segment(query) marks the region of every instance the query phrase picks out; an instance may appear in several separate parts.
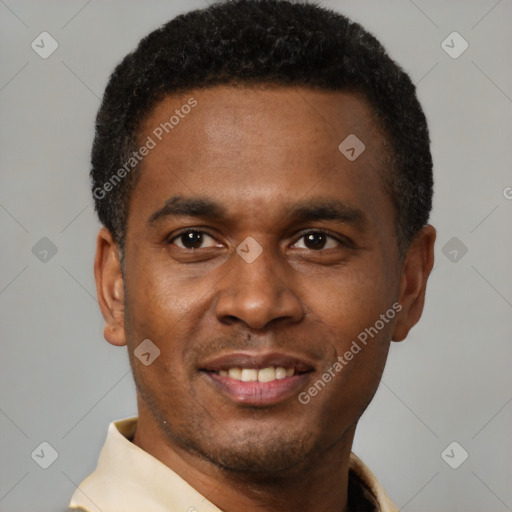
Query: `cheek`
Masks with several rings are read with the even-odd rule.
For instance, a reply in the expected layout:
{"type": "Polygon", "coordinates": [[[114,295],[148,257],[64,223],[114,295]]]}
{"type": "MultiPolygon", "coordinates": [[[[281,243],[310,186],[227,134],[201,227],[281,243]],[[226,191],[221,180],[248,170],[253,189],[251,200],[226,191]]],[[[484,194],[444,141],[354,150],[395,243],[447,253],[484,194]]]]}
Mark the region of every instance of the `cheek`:
{"type": "MultiPolygon", "coordinates": [[[[335,278],[316,279],[311,286],[307,295],[315,316],[326,327],[334,338],[332,342],[338,353],[346,348],[362,332],[374,325],[379,319],[392,306],[395,294],[390,277],[378,267],[377,262],[372,262],[367,269],[359,268],[345,269],[335,278]]],[[[384,338],[390,331],[390,322],[386,322],[381,334],[384,338]]]]}
{"type": "Polygon", "coordinates": [[[182,383],[187,380],[187,371],[182,359],[187,344],[181,340],[186,340],[186,322],[189,322],[190,308],[193,301],[179,292],[169,279],[162,279],[162,273],[148,266],[142,267],[131,271],[130,278],[132,282],[127,283],[127,297],[125,315],[125,323],[129,354],[138,390],[142,392],[146,402],[157,409],[164,404],[171,404],[175,409],[190,401],[189,391],[182,383]],[[143,340],[150,340],[149,349],[143,351],[151,353],[151,362],[147,365],[137,354],[141,355],[140,347],[143,340]],[[157,354],[154,360],[152,354],[157,354]]]}
{"type": "Polygon", "coordinates": [[[194,334],[201,324],[208,301],[202,300],[205,283],[183,284],[183,277],[175,272],[163,271],[161,267],[141,266],[130,273],[131,282],[127,283],[127,298],[125,314],[125,321],[128,346],[132,357],[138,345],[145,339],[149,339],[159,349],[159,356],[151,366],[143,367],[134,359],[141,380],[159,386],[159,379],[171,379],[161,390],[175,390],[178,381],[183,382],[189,379],[191,346],[190,340],[194,338],[194,334]]]}
{"type": "Polygon", "coordinates": [[[133,329],[137,334],[149,337],[162,338],[168,337],[170,333],[181,324],[183,319],[193,308],[194,294],[186,288],[181,287],[172,274],[154,266],[142,265],[127,271],[130,278],[126,285],[127,301],[126,300],[127,317],[133,333],[133,329]]]}
{"type": "Polygon", "coordinates": [[[390,280],[374,262],[368,267],[375,270],[371,272],[362,268],[349,270],[340,273],[337,279],[326,279],[323,288],[316,288],[314,312],[328,332],[328,360],[322,371],[331,375],[330,398],[324,404],[332,415],[342,421],[347,417],[359,417],[373,397],[378,385],[386,361],[390,343],[394,312],[383,321],[381,316],[393,307],[394,296],[390,280]]]}

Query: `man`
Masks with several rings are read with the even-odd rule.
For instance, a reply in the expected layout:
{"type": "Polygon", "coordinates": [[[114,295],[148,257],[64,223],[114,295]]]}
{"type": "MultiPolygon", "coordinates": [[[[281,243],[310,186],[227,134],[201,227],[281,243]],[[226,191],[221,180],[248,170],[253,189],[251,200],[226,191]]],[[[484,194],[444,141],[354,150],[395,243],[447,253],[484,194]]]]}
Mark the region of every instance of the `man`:
{"type": "Polygon", "coordinates": [[[97,119],[92,159],[93,194],[103,227],[98,236],[95,273],[100,306],[105,319],[105,339],[113,345],[126,345],[137,389],[138,417],[112,422],[96,471],[75,491],[69,509],[106,512],[199,511],[251,512],[266,511],[352,512],[397,510],[367,467],[351,451],[356,425],[378,387],[391,341],[402,341],[422,314],[427,280],[433,265],[434,228],[427,224],[432,200],[432,165],[427,124],[410,79],[387,55],[375,38],[339,14],[305,3],[271,0],[234,0],[180,16],[148,35],[112,74],[97,119]]]}

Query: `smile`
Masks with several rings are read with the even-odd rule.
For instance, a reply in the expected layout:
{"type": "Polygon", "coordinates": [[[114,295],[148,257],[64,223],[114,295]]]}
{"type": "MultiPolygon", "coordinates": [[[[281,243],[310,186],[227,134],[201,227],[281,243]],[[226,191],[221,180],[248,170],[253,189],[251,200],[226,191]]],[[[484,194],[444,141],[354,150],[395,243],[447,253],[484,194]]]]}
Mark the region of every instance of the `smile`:
{"type": "Polygon", "coordinates": [[[236,403],[254,406],[263,406],[274,405],[298,393],[314,370],[313,365],[308,361],[287,355],[275,354],[229,354],[206,363],[201,369],[214,389],[236,403]]]}
{"type": "Polygon", "coordinates": [[[244,382],[270,382],[287,378],[288,377],[292,377],[295,373],[295,368],[273,367],[271,366],[263,369],[245,368],[241,368],[235,367],[228,370],[221,370],[218,372],[220,376],[228,376],[232,379],[244,382]]]}

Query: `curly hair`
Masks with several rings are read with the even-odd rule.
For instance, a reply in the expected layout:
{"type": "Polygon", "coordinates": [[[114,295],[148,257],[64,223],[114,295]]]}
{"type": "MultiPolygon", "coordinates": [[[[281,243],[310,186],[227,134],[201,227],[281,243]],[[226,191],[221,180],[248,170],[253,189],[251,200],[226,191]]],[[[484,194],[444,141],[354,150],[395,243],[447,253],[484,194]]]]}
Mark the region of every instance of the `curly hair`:
{"type": "Polygon", "coordinates": [[[411,79],[388,55],[378,40],[361,26],[340,14],[306,1],[272,0],[223,0],[207,8],[186,13],[171,20],[142,39],[135,50],[127,55],[117,66],[110,77],[96,120],[96,129],[92,152],[92,190],[99,219],[110,231],[122,251],[124,246],[130,198],[137,181],[136,167],[116,187],[105,187],[109,180],[133,154],[141,123],[155,105],[170,94],[220,85],[249,86],[269,84],[293,87],[300,86],[329,91],[350,91],[362,95],[371,107],[377,122],[389,145],[389,169],[385,170],[384,182],[395,208],[398,247],[401,255],[421,228],[427,223],[432,206],[433,185],[432,160],[427,122],[411,79]]]}

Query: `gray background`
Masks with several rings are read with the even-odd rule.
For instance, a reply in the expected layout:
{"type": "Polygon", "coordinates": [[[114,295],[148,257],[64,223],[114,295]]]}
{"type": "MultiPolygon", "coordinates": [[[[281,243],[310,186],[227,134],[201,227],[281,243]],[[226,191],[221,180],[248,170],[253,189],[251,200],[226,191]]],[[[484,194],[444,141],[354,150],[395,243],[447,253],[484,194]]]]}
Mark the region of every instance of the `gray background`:
{"type": "MultiPolygon", "coordinates": [[[[321,3],[346,13],[378,36],[395,59],[411,74],[429,119],[435,168],[436,192],[432,222],[438,229],[435,270],[431,276],[424,317],[405,342],[393,344],[381,387],[360,423],[354,449],[376,474],[395,503],[406,511],[512,511],[512,424],[511,319],[512,298],[510,217],[512,206],[511,145],[512,78],[510,73],[512,4],[511,0],[433,1],[392,0],[387,2],[330,0],[321,3]],[[456,60],[446,53],[440,43],[456,30],[470,45],[456,60]],[[456,466],[466,449],[470,458],[453,470],[440,455],[453,440],[460,444],[444,458],[456,466]]],[[[87,174],[94,119],[106,81],[115,64],[146,34],[181,11],[205,6],[207,1],[70,1],[0,0],[1,65],[0,70],[0,176],[0,212],[1,238],[0,303],[2,334],[0,366],[0,511],[62,511],[78,483],[93,470],[111,420],[136,414],[135,393],[125,349],[114,348],[102,339],[103,323],[95,296],[92,266],[98,223],[93,212],[87,174]],[[42,59],[30,45],[43,30],[49,32],[60,46],[48,59],[42,59]],[[42,469],[30,455],[44,440],[54,447],[59,457],[48,469],[42,469]],[[51,240],[58,252],[45,254],[43,236],[51,240]]],[[[447,39],[456,51],[461,41],[447,39]]]]}

